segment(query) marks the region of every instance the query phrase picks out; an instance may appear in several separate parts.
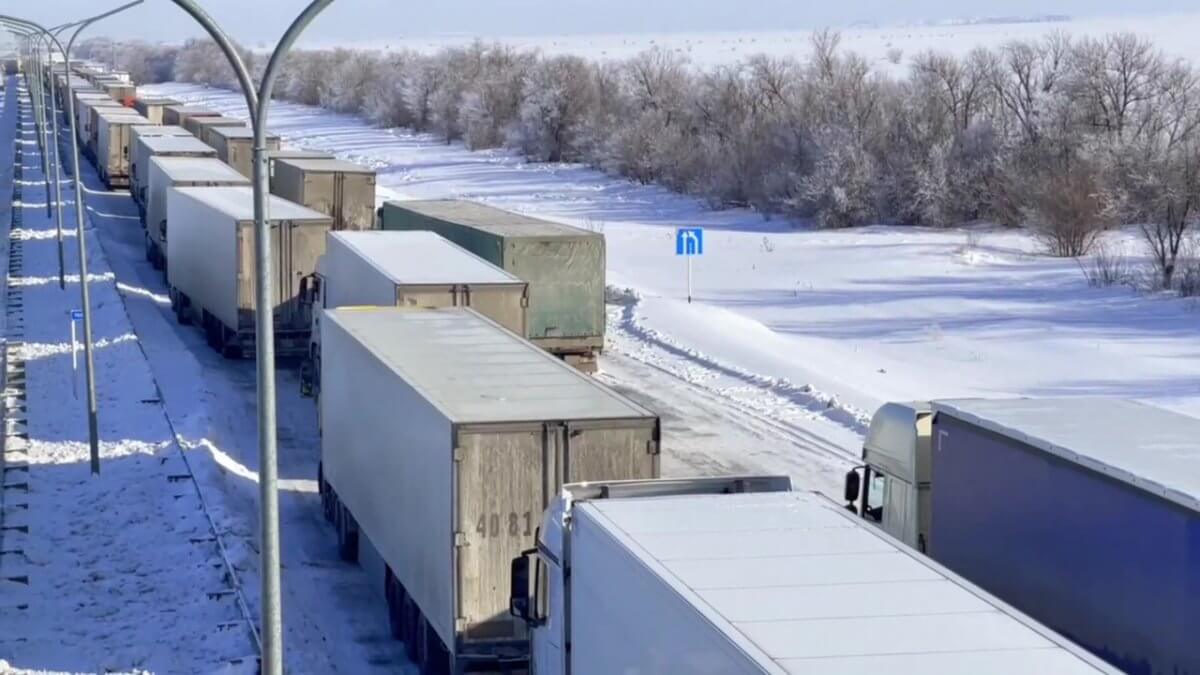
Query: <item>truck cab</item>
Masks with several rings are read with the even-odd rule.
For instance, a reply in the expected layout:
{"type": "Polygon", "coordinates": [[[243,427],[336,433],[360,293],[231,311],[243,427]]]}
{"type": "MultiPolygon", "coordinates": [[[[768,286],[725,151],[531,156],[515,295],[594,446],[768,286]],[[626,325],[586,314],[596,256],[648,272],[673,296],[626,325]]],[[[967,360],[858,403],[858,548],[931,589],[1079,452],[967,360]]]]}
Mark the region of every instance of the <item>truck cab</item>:
{"type": "Polygon", "coordinates": [[[888,403],[881,407],[872,418],[862,451],[863,465],[852,470],[846,475],[845,492],[847,508],[883,529],[886,533],[923,552],[927,551],[930,525],[931,450],[932,411],[929,402],[909,402],[905,403],[888,403]]]}

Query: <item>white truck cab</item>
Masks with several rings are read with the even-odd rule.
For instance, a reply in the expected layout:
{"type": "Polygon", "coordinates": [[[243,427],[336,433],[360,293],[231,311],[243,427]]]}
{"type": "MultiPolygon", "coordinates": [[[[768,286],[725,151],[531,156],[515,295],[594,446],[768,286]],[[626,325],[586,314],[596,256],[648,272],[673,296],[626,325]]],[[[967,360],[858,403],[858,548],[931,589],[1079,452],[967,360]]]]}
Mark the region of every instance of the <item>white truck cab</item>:
{"type": "Polygon", "coordinates": [[[885,403],[873,416],[863,446],[863,465],[852,470],[846,475],[845,496],[849,508],[880,527],[890,535],[923,552],[927,550],[930,523],[931,451],[932,409],[928,402],[885,403]]]}

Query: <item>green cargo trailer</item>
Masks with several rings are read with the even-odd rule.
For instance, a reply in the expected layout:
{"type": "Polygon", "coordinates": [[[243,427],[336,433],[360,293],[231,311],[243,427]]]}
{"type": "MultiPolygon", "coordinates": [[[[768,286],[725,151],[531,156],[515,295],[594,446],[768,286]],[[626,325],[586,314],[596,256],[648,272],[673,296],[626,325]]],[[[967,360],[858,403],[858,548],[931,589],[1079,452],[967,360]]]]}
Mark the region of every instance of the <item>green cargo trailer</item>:
{"type": "Polygon", "coordinates": [[[584,371],[594,372],[596,355],[603,349],[605,326],[605,279],[606,261],[605,240],[601,234],[505,211],[473,202],[457,200],[433,200],[429,201],[388,201],[380,210],[380,228],[386,230],[423,230],[432,231],[529,283],[528,338],[544,349],[561,357],[584,371]]]}

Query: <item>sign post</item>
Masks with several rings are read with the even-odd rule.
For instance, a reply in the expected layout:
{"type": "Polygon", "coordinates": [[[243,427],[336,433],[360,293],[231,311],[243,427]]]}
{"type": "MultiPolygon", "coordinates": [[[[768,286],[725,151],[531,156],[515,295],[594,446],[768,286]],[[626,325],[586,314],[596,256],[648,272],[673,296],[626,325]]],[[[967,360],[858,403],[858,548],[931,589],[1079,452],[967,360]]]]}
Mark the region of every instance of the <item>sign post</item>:
{"type": "Polygon", "coordinates": [[[703,229],[698,227],[690,228],[677,228],[675,242],[676,255],[686,257],[687,267],[687,302],[692,303],[693,289],[692,257],[703,255],[703,229]]]}
{"type": "Polygon", "coordinates": [[[83,321],[83,314],[82,310],[74,309],[70,312],[71,343],[72,347],[72,378],[73,394],[76,399],[78,398],[78,388],[77,384],[78,374],[78,344],[76,327],[76,323],[83,321]]]}

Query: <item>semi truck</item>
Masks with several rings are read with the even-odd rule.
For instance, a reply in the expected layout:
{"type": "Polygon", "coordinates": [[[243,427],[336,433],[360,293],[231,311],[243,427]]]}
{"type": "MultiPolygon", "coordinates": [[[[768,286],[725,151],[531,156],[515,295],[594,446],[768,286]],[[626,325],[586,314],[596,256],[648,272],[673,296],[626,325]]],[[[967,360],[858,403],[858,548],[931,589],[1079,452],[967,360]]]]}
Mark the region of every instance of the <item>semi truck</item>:
{"type": "Polygon", "coordinates": [[[955,400],[885,404],[872,419],[863,447],[863,466],[847,474],[845,497],[850,508],[880,529],[914,547],[1129,674],[1200,673],[1200,653],[1195,640],[1195,627],[1200,623],[1200,455],[1200,420],[1135,402],[1115,399],[1072,398],[1068,399],[955,400]]]}
{"type": "MultiPolygon", "coordinates": [[[[238,171],[248,178],[252,178],[252,167],[254,132],[249,126],[220,126],[210,129],[209,136],[212,147],[216,150],[218,158],[238,171]]],[[[268,152],[280,150],[281,139],[278,135],[268,133],[265,137],[265,147],[268,152]]],[[[295,203],[303,203],[298,200],[292,199],[295,203]]]]}
{"type": "Polygon", "coordinates": [[[210,116],[208,117],[191,117],[186,120],[183,126],[199,139],[216,149],[216,145],[212,139],[212,130],[219,127],[248,128],[248,126],[244,121],[234,118],[219,116],[210,116]]]}
{"type": "Polygon", "coordinates": [[[168,257],[165,252],[169,226],[168,207],[168,191],[177,187],[203,187],[250,186],[250,181],[224,163],[212,157],[152,156],[149,162],[146,198],[145,236],[146,258],[155,269],[163,269],[165,279],[168,275],[168,257]]]}
{"type": "Polygon", "coordinates": [[[165,97],[138,97],[133,104],[134,109],[153,123],[159,125],[163,124],[163,112],[166,107],[180,104],[180,102],[174,99],[165,97]]]}
{"type": "Polygon", "coordinates": [[[320,383],[321,310],[347,306],[441,307],[469,306],[517,335],[525,336],[527,326],[528,284],[439,236],[430,232],[335,231],[328,234],[325,253],[318,259],[316,272],[302,283],[300,297],[312,317],[309,356],[301,368],[301,392],[319,399],[320,383]]]}
{"type": "Polygon", "coordinates": [[[205,106],[192,104],[182,104],[178,105],[168,106],[163,109],[163,125],[185,126],[187,120],[193,117],[216,117],[221,115],[218,112],[205,106]]]}
{"type": "Polygon", "coordinates": [[[120,111],[101,111],[97,116],[97,145],[96,164],[99,176],[110,189],[130,186],[130,161],[131,157],[130,130],[132,126],[149,124],[149,120],[130,109],[124,109],[120,111]]]}
{"type": "Polygon", "coordinates": [[[376,172],[372,169],[338,159],[308,159],[289,158],[277,160],[270,186],[272,193],[331,216],[336,230],[370,230],[375,228],[376,212],[376,172]]]}
{"type": "MultiPolygon", "coordinates": [[[[142,142],[146,139],[168,137],[189,140],[199,143],[192,135],[181,127],[151,124],[133,126],[130,130],[130,191],[140,210],[140,215],[144,216],[145,195],[144,193],[148,178],[149,158],[156,154],[157,144],[142,142]]],[[[211,148],[201,145],[208,154],[212,155],[211,148]]]]}
{"type": "Polygon", "coordinates": [[[339,552],[346,560],[358,560],[387,598],[392,631],[427,674],[503,668],[526,661],[525,624],[509,614],[511,560],[533,544],[540,515],[563,484],[579,481],[652,478],[659,475],[659,420],[653,413],[604,386],[471,309],[343,308],[323,311],[321,355],[325,374],[319,412],[324,422],[318,483],[327,515],[335,524],[339,552]]]}
{"type": "MultiPolygon", "coordinates": [[[[230,359],[254,353],[256,310],[253,193],[250,187],[178,187],[167,190],[167,219],[170,225],[167,240],[167,271],[169,296],[179,324],[199,323],[210,346],[230,359]]],[[[310,321],[298,301],[300,281],[314,271],[317,258],[324,252],[325,234],[332,227],[329,217],[271,195],[265,205],[271,238],[272,308],[277,356],[304,356],[308,347],[310,321]]]]}
{"type": "Polygon", "coordinates": [[[822,495],[792,491],[787,477],[737,476],[712,478],[598,482],[565,486],[541,519],[536,545],[512,561],[510,610],[529,627],[530,672],[540,675],[610,675],[614,673],[655,673],[719,675],[845,673],[1013,675],[1019,673],[1050,675],[1118,673],[1115,669],[948,570],[862,522],[822,495]]]}
{"type": "Polygon", "coordinates": [[[473,202],[454,200],[386,202],[380,211],[380,228],[387,230],[431,230],[530,283],[529,339],[586,372],[595,372],[596,358],[603,348],[606,322],[605,303],[605,240],[601,234],[505,211],[473,202]]]}

